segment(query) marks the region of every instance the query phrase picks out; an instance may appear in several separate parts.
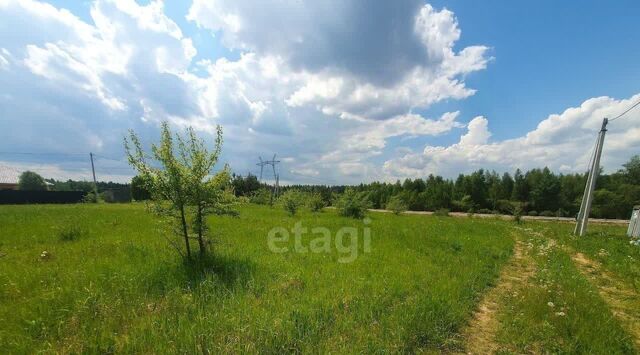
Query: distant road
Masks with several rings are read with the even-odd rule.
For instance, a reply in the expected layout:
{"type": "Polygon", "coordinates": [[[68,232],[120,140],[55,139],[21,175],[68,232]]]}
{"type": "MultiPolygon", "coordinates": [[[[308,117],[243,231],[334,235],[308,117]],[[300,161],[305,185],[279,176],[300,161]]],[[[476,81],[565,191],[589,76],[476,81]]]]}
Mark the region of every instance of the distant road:
{"type": "MultiPolygon", "coordinates": [[[[534,216],[522,216],[523,220],[553,221],[572,223],[576,222],[575,218],[565,217],[556,217],[534,216]]],[[[588,222],[592,223],[613,224],[620,225],[628,225],[629,220],[611,219],[602,219],[590,218],[588,222]]],[[[474,213],[473,217],[486,218],[498,218],[506,220],[512,220],[514,216],[499,214],[482,214],[474,213]]],[[[429,211],[407,211],[403,214],[424,215],[431,215],[435,212],[429,211]]],[[[449,212],[449,215],[455,217],[468,217],[468,213],[460,212],[449,212]]],[[[369,209],[369,211],[387,213],[391,213],[391,211],[382,209],[369,209]]]]}

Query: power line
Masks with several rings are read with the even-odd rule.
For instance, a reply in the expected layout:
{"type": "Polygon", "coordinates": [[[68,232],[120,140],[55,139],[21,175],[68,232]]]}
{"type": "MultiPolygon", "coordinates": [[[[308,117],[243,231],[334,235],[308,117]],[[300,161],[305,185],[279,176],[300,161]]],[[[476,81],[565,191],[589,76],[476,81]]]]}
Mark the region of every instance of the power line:
{"type": "Polygon", "coordinates": [[[626,110],[617,116],[612,119],[609,120],[609,122],[611,122],[623,116],[637,106],[640,105],[640,100],[634,104],[626,110]]]}
{"type": "Polygon", "coordinates": [[[73,156],[75,157],[86,156],[86,153],[58,153],[36,152],[20,152],[4,151],[0,151],[0,154],[11,155],[24,155],[45,156],[73,156]]]}

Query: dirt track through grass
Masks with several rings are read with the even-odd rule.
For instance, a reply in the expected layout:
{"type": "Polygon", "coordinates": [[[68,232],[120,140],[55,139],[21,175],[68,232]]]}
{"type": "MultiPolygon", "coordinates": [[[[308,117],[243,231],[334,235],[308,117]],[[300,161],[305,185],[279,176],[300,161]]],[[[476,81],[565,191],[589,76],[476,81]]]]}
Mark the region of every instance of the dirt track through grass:
{"type": "Polygon", "coordinates": [[[610,308],[615,317],[617,318],[623,327],[633,338],[636,347],[640,349],[640,298],[636,292],[615,276],[604,269],[600,263],[587,257],[582,253],[576,252],[572,254],[572,259],[582,274],[586,276],[589,280],[597,289],[600,295],[610,308]]]}
{"type": "Polygon", "coordinates": [[[465,340],[465,345],[466,353],[471,354],[486,354],[496,352],[499,348],[495,341],[495,337],[499,327],[499,323],[496,316],[498,311],[501,306],[501,300],[509,293],[518,288],[517,285],[527,282],[528,279],[535,274],[535,265],[533,260],[525,252],[526,245],[522,241],[518,240],[514,246],[513,257],[503,269],[497,282],[496,286],[487,292],[481,301],[469,324],[465,329],[462,336],[465,340]]]}

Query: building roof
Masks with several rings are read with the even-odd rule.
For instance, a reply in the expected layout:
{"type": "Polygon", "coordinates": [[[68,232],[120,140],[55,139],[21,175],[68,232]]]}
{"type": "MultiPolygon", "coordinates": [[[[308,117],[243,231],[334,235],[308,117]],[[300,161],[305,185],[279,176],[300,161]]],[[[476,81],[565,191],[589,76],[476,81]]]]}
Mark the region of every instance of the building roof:
{"type": "Polygon", "coordinates": [[[0,184],[18,184],[19,178],[21,172],[14,168],[9,166],[4,165],[0,165],[0,184]]]}

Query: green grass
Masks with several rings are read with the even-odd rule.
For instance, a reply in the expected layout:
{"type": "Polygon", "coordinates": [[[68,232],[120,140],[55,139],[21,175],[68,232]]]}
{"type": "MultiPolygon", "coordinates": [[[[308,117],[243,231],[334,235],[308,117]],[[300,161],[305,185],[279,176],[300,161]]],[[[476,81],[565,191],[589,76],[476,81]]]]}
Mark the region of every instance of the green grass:
{"type": "MultiPolygon", "coordinates": [[[[521,237],[527,246],[526,254],[532,259],[536,267],[535,275],[511,293],[506,295],[502,301],[503,307],[499,315],[500,327],[498,334],[498,341],[505,353],[530,353],[591,354],[634,354],[635,350],[630,335],[624,331],[595,288],[576,268],[562,245],[556,242],[549,230],[564,230],[572,226],[543,223],[533,223],[534,229],[522,232],[521,237]]],[[[609,228],[610,232],[615,230],[619,232],[620,228],[614,229],[609,228]]]]}
{"type": "Polygon", "coordinates": [[[366,254],[360,243],[357,257],[352,263],[339,263],[345,255],[332,248],[330,253],[273,253],[268,249],[267,236],[271,228],[280,226],[291,229],[298,220],[307,228],[324,226],[334,233],[343,226],[357,227],[362,237],[364,222],[336,216],[332,210],[316,214],[304,212],[290,218],[282,210],[255,206],[242,206],[239,218],[215,217],[210,220],[216,239],[214,257],[194,265],[185,265],[162,237],[153,219],[140,204],[118,205],[0,206],[0,291],[0,347],[3,353],[43,352],[188,352],[208,350],[213,353],[228,352],[349,352],[407,352],[461,349],[460,331],[468,320],[484,290],[493,283],[513,250],[512,225],[504,221],[445,217],[401,216],[379,213],[371,214],[371,252],[366,254]]]}
{"type": "Polygon", "coordinates": [[[602,264],[605,268],[615,274],[640,293],[640,247],[629,245],[630,239],[625,235],[626,228],[618,226],[590,224],[587,235],[579,238],[572,235],[573,225],[565,224],[542,224],[537,227],[542,230],[548,237],[556,239],[562,243],[570,246],[574,249],[583,253],[602,264]]]}

